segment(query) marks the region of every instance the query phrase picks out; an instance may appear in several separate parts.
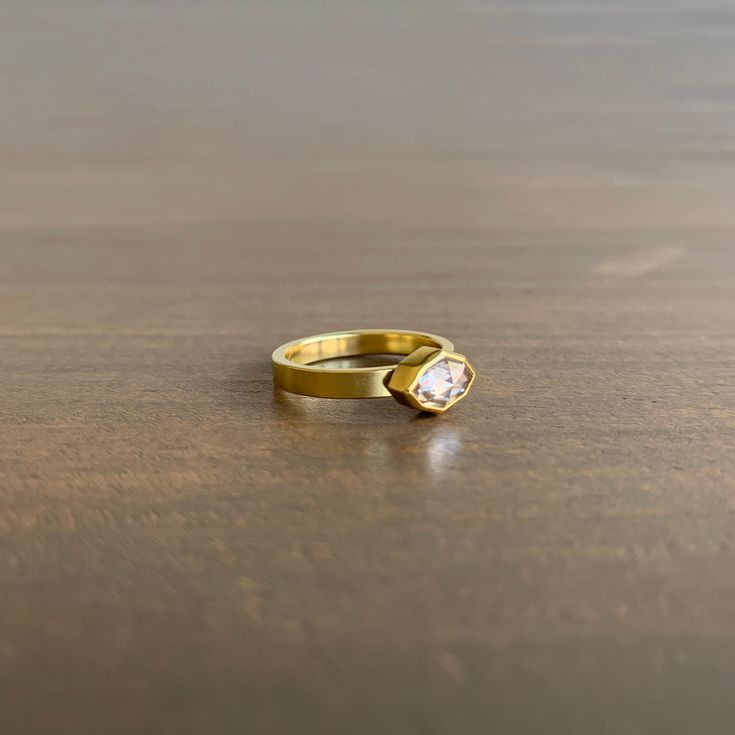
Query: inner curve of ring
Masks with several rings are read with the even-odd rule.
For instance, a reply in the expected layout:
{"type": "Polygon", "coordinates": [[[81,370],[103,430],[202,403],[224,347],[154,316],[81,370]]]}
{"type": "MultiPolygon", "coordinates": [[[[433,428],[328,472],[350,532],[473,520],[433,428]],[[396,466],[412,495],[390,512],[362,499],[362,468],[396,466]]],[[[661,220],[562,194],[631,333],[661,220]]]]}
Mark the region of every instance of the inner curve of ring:
{"type": "Polygon", "coordinates": [[[381,332],[379,333],[352,333],[311,338],[292,346],[285,351],[285,358],[295,363],[305,365],[331,359],[383,354],[396,355],[407,355],[422,346],[442,348],[441,344],[436,340],[424,335],[393,332],[381,332]]]}

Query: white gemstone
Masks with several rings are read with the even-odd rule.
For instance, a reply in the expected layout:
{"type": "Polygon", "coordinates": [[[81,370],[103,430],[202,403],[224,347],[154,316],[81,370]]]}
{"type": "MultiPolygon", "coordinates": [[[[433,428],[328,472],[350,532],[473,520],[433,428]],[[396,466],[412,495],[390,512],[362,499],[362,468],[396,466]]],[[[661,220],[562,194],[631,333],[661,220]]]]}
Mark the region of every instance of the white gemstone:
{"type": "Polygon", "coordinates": [[[472,376],[470,369],[465,363],[451,358],[444,358],[430,367],[421,375],[417,384],[412,391],[422,405],[432,408],[443,408],[449,403],[465,392],[472,376]]]}

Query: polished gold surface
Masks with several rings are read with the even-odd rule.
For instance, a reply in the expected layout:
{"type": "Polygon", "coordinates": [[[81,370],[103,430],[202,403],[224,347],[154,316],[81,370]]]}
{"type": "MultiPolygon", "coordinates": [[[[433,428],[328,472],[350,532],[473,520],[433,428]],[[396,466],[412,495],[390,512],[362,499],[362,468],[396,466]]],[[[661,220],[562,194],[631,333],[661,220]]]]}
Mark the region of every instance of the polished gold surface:
{"type": "Polygon", "coordinates": [[[395,369],[395,365],[343,368],[326,367],[310,363],[337,358],[378,354],[395,355],[408,355],[422,347],[452,351],[454,345],[445,338],[428,333],[399,330],[374,329],[336,332],[313,336],[286,343],[275,350],[272,355],[274,384],[287,391],[298,394],[326,398],[369,398],[391,396],[386,384],[395,369]]]}

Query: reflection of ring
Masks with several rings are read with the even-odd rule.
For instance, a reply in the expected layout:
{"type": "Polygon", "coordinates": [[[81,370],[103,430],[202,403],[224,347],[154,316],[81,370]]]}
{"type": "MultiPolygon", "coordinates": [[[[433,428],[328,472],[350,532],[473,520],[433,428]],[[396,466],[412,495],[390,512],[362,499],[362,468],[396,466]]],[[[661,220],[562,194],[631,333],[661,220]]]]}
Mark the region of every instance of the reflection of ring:
{"type": "Polygon", "coordinates": [[[465,357],[453,352],[454,346],[449,340],[432,334],[400,330],[354,330],[317,335],[289,342],[276,349],[272,355],[274,383],[282,389],[294,393],[325,398],[363,398],[392,396],[402,403],[420,410],[438,413],[445,411],[465,396],[475,378],[474,371],[465,357]],[[397,365],[349,368],[329,368],[314,364],[324,360],[374,354],[406,355],[397,365]]]}

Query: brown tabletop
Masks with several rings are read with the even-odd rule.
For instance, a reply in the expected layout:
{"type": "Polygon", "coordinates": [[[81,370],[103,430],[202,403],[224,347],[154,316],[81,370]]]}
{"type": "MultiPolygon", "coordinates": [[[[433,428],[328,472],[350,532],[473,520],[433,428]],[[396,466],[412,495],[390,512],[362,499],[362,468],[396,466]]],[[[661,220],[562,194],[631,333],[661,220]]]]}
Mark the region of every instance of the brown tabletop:
{"type": "Polygon", "coordinates": [[[732,733],[735,714],[735,8],[706,0],[623,2],[153,2],[10,0],[0,12],[0,728],[3,735],[239,734],[442,735],[459,733],[616,735],[732,733]],[[389,399],[328,402],[273,391],[268,355],[280,342],[321,331],[382,326],[430,331],[450,337],[480,373],[472,395],[444,417],[423,417],[389,399]]]}

